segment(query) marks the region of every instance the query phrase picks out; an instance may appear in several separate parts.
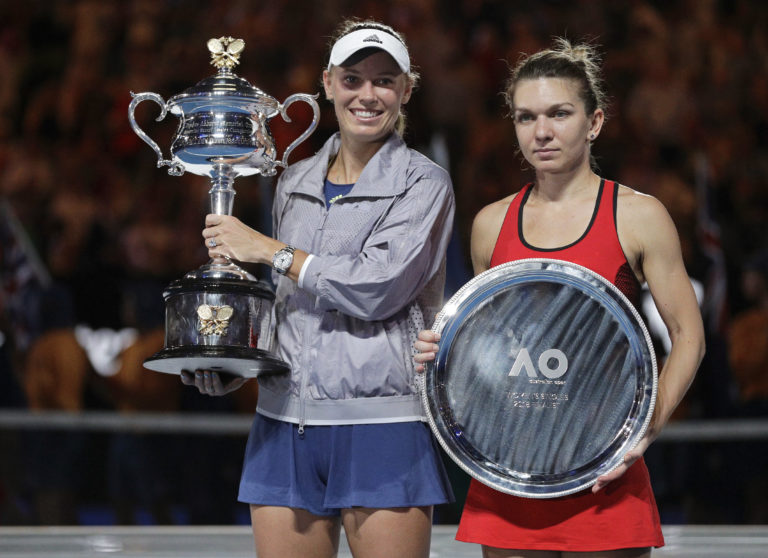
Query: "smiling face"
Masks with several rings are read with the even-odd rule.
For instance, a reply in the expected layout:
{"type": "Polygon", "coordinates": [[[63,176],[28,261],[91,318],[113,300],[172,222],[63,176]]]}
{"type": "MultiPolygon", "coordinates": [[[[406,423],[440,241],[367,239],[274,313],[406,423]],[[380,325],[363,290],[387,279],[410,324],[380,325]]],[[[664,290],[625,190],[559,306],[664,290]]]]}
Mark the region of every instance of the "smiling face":
{"type": "Polygon", "coordinates": [[[335,66],[322,74],[326,96],[333,101],[336,115],[343,139],[367,143],[383,141],[395,128],[401,106],[409,100],[412,88],[408,79],[390,55],[382,51],[377,51],[354,65],[346,67],[335,66]]]}
{"type": "Polygon", "coordinates": [[[579,93],[579,83],[573,79],[555,78],[539,78],[528,80],[521,80],[516,86],[513,99],[515,128],[519,145],[524,157],[534,168],[537,172],[573,172],[583,165],[589,168],[590,160],[590,143],[598,134],[603,121],[603,111],[598,109],[591,115],[586,114],[584,102],[579,93]]]}

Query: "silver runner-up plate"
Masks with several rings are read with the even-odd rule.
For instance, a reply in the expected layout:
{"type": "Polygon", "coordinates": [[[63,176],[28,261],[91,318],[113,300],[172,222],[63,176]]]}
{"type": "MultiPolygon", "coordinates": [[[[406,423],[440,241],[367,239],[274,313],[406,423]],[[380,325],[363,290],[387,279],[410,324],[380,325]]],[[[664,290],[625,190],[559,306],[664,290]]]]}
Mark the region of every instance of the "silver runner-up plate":
{"type": "Polygon", "coordinates": [[[473,478],[501,492],[531,498],[552,498],[571,494],[592,486],[598,477],[615,469],[644,435],[653,411],[657,389],[657,364],[648,331],[636,309],[615,286],[591,270],[564,261],[549,259],[526,259],[495,266],[472,279],[451,298],[438,315],[432,329],[442,335],[435,360],[425,367],[423,401],[431,428],[446,453],[473,478]]]}

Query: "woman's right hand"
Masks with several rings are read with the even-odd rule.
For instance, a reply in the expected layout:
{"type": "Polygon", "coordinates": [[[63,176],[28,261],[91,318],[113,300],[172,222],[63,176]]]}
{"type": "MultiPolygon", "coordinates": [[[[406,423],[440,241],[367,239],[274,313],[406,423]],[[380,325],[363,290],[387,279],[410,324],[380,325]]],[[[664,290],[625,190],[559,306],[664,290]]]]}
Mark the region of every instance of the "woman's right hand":
{"type": "Polygon", "coordinates": [[[222,380],[222,375],[216,372],[205,370],[196,370],[194,373],[186,370],[182,370],[180,376],[183,384],[197,387],[200,393],[212,396],[221,396],[236,390],[246,383],[247,378],[236,376],[229,374],[224,374],[224,380],[222,380]]]}
{"type": "Polygon", "coordinates": [[[423,330],[419,332],[417,341],[414,344],[414,348],[419,352],[414,356],[414,360],[417,364],[415,370],[420,373],[424,372],[424,363],[433,361],[439,348],[437,344],[441,335],[431,330],[423,330]]]}

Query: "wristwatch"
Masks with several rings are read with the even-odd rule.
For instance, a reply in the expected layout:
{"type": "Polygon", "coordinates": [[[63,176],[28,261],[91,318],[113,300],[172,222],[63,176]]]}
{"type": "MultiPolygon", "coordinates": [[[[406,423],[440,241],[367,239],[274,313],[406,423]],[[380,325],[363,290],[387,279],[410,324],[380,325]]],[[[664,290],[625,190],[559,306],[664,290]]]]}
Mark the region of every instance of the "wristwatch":
{"type": "Polygon", "coordinates": [[[273,269],[278,273],[282,275],[285,275],[291,267],[293,260],[295,248],[291,246],[285,246],[285,247],[277,251],[272,258],[273,269]]]}

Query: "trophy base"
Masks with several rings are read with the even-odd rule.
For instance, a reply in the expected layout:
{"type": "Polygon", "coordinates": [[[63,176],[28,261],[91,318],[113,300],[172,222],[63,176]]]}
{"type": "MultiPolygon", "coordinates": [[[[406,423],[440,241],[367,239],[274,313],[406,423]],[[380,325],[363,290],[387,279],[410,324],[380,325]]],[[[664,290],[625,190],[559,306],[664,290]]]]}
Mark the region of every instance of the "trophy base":
{"type": "Polygon", "coordinates": [[[289,365],[283,361],[276,358],[266,351],[259,349],[228,346],[183,346],[163,349],[144,361],[144,367],[154,371],[178,375],[183,370],[193,371],[198,370],[208,370],[226,373],[246,378],[254,378],[264,374],[284,373],[289,371],[289,365]]]}

